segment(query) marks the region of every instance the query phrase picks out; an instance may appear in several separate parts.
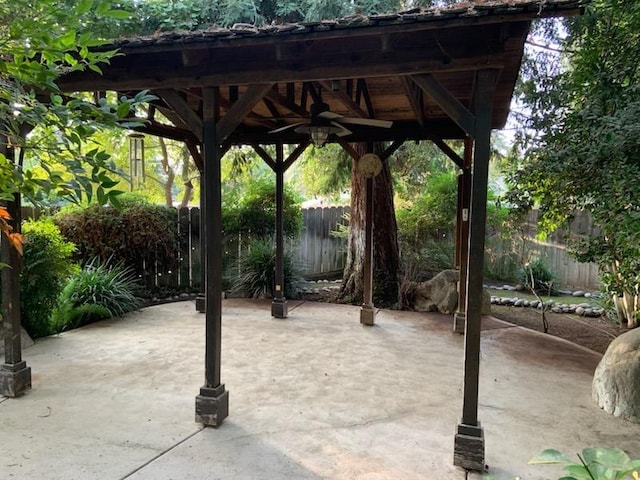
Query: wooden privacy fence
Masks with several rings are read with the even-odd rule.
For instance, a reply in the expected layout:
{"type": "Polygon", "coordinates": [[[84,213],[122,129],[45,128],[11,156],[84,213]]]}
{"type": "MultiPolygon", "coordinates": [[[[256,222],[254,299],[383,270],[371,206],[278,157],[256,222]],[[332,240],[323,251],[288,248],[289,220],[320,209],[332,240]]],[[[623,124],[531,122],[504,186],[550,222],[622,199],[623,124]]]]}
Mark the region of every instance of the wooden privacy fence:
{"type": "Polygon", "coordinates": [[[524,263],[539,258],[555,276],[557,284],[563,288],[574,288],[596,290],[600,289],[600,279],[597,265],[593,263],[579,263],[569,254],[568,250],[570,243],[584,236],[595,232],[590,215],[585,212],[578,212],[569,229],[559,229],[544,240],[536,239],[539,212],[535,210],[529,213],[522,227],[522,235],[512,231],[512,238],[508,240],[501,239],[499,234],[493,235],[487,239],[487,250],[497,258],[511,255],[516,263],[524,263]]]}
{"type": "MultiPolygon", "coordinates": [[[[487,239],[486,255],[496,262],[502,259],[511,264],[511,274],[519,264],[535,259],[541,259],[555,275],[559,285],[563,287],[573,287],[599,290],[600,280],[596,263],[577,263],[567,251],[567,238],[575,239],[594,231],[590,217],[586,212],[577,214],[570,230],[559,230],[543,241],[535,238],[538,212],[532,211],[524,223],[521,236],[514,232],[512,239],[504,240],[498,232],[487,239]]],[[[349,211],[349,207],[335,207],[303,208],[304,229],[299,240],[287,242],[286,248],[300,267],[305,278],[312,279],[339,277],[345,267],[347,240],[346,235],[336,237],[333,233],[342,225],[347,226],[349,221],[345,218],[349,211]]],[[[185,208],[178,211],[179,241],[176,264],[169,266],[157,262],[152,265],[144,265],[144,281],[150,287],[161,290],[199,291],[201,282],[200,208],[185,208]]],[[[23,218],[38,218],[39,210],[26,207],[22,209],[23,218]]],[[[230,242],[226,249],[230,255],[237,255],[238,249],[232,246],[238,242],[230,242]]]]}
{"type": "MultiPolygon", "coordinates": [[[[348,225],[345,215],[348,211],[349,207],[303,208],[304,228],[300,238],[295,241],[290,241],[286,247],[300,267],[304,278],[323,278],[340,275],[345,266],[347,237],[337,238],[331,233],[338,229],[338,224],[348,225]]],[[[178,211],[179,248],[177,256],[177,264],[171,267],[157,263],[153,265],[145,265],[145,274],[144,283],[153,289],[168,290],[198,291],[201,283],[200,208],[185,208],[178,211]]],[[[229,239],[225,248],[225,255],[236,256],[242,253],[242,249],[238,249],[238,239],[229,239]]]]}
{"type": "Polygon", "coordinates": [[[296,243],[289,246],[297,263],[301,266],[304,277],[310,279],[340,277],[345,267],[347,242],[346,229],[344,229],[345,235],[337,236],[333,233],[338,231],[338,225],[349,226],[347,217],[350,207],[340,206],[338,207],[323,207],[303,209],[304,229],[300,239],[296,243]]]}

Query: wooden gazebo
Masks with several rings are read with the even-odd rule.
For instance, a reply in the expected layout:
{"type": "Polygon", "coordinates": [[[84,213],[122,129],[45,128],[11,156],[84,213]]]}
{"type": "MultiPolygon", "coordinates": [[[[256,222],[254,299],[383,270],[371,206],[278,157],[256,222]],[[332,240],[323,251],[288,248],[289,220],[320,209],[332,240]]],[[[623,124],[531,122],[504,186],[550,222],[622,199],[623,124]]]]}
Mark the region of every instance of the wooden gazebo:
{"type": "MultiPolygon", "coordinates": [[[[219,426],[228,414],[228,393],[221,379],[221,215],[220,158],[231,145],[251,145],[275,172],[277,181],[276,295],[271,312],[276,317],[287,317],[287,305],[282,293],[283,259],[282,210],[284,172],[311,143],[308,130],[282,127],[309,120],[312,106],[322,101],[334,115],[391,121],[391,128],[346,124],[350,134],[328,136],[327,142],[339,142],[358,162],[354,142],[389,142],[382,161],[406,141],[430,140],[442,149],[460,168],[457,257],[461,272],[459,311],[455,315],[454,330],[465,335],[463,409],[455,435],[454,464],[480,471],[484,466],[484,436],[478,417],[478,384],[487,184],[491,129],[504,127],[532,19],[575,14],[581,9],[581,0],[487,0],[390,14],[352,17],[330,21],[257,27],[243,24],[194,32],[172,32],[120,41],[115,44],[123,55],[113,58],[101,76],[93,72],[74,73],[63,79],[60,86],[67,91],[120,92],[125,94],[146,89],[158,97],[142,131],[186,142],[201,173],[203,190],[205,275],[206,337],[205,382],[196,398],[196,420],[206,425],[219,426]],[[452,139],[465,139],[465,154],[459,157],[446,142],[452,139]],[[268,154],[265,145],[275,145],[275,159],[268,154]],[[285,158],[284,144],[296,145],[285,158]],[[160,112],[173,124],[163,123],[155,112],[160,112]]],[[[368,254],[361,323],[373,324],[371,258],[368,254]]],[[[0,374],[6,375],[0,386],[23,367],[19,346],[12,344],[0,374]]],[[[372,208],[368,205],[366,245],[371,253],[372,208]]],[[[11,334],[19,327],[19,321],[6,322],[11,334]]],[[[367,180],[368,198],[375,181],[367,180]]]]}

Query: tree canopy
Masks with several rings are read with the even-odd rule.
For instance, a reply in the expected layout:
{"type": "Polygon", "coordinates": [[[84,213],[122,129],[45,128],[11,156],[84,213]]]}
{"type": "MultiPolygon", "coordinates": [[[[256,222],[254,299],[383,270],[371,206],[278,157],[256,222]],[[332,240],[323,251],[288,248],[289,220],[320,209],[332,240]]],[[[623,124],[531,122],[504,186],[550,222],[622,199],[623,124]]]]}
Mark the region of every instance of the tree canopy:
{"type": "Polygon", "coordinates": [[[601,269],[606,288],[617,298],[621,316],[632,326],[637,325],[640,276],[640,184],[637,179],[640,154],[640,4],[623,0],[593,0],[586,9],[585,15],[559,23],[543,23],[539,29],[551,48],[540,48],[525,64],[525,76],[521,86],[522,100],[529,117],[523,122],[519,138],[524,154],[510,178],[513,188],[509,195],[510,201],[522,208],[539,207],[541,211],[541,226],[545,233],[570,220],[575,210],[588,210],[600,231],[576,246],[579,260],[597,262],[601,269]]]}

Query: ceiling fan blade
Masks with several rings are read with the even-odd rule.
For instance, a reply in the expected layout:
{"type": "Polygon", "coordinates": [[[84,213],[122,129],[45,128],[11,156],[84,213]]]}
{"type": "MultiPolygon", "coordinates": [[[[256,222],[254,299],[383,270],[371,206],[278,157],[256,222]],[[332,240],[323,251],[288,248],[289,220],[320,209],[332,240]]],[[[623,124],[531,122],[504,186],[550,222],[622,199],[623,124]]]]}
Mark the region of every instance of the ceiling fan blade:
{"type": "Polygon", "coordinates": [[[323,111],[315,116],[315,118],[322,118],[328,120],[339,120],[343,118],[343,116],[327,110],[328,111],[323,111]]]}
{"type": "Polygon", "coordinates": [[[305,122],[300,122],[289,125],[272,130],[267,133],[271,134],[277,133],[281,132],[301,126],[306,124],[309,122],[303,121],[305,122]]]}
{"type": "Polygon", "coordinates": [[[332,121],[331,124],[340,129],[339,131],[334,134],[338,137],[341,137],[346,136],[351,134],[352,132],[341,124],[337,122],[332,121]]]}
{"type": "Polygon", "coordinates": [[[394,122],[391,121],[375,119],[365,118],[354,118],[344,117],[339,120],[341,123],[348,124],[368,126],[374,127],[385,128],[390,128],[394,122]]]}

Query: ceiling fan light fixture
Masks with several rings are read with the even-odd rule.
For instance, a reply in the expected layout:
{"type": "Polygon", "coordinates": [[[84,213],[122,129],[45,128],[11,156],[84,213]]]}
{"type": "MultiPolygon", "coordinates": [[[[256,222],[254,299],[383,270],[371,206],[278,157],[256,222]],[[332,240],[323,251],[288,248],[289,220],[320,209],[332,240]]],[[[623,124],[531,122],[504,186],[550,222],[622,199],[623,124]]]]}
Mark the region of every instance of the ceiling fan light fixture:
{"type": "Polygon", "coordinates": [[[310,126],[310,136],[313,144],[317,147],[323,147],[328,139],[330,133],[330,127],[326,126],[310,126]]]}
{"type": "Polygon", "coordinates": [[[324,146],[331,135],[335,134],[337,135],[347,133],[351,133],[350,131],[338,125],[334,125],[330,122],[314,120],[309,124],[297,127],[294,131],[297,133],[301,133],[308,134],[316,147],[320,147],[324,146]]]}

